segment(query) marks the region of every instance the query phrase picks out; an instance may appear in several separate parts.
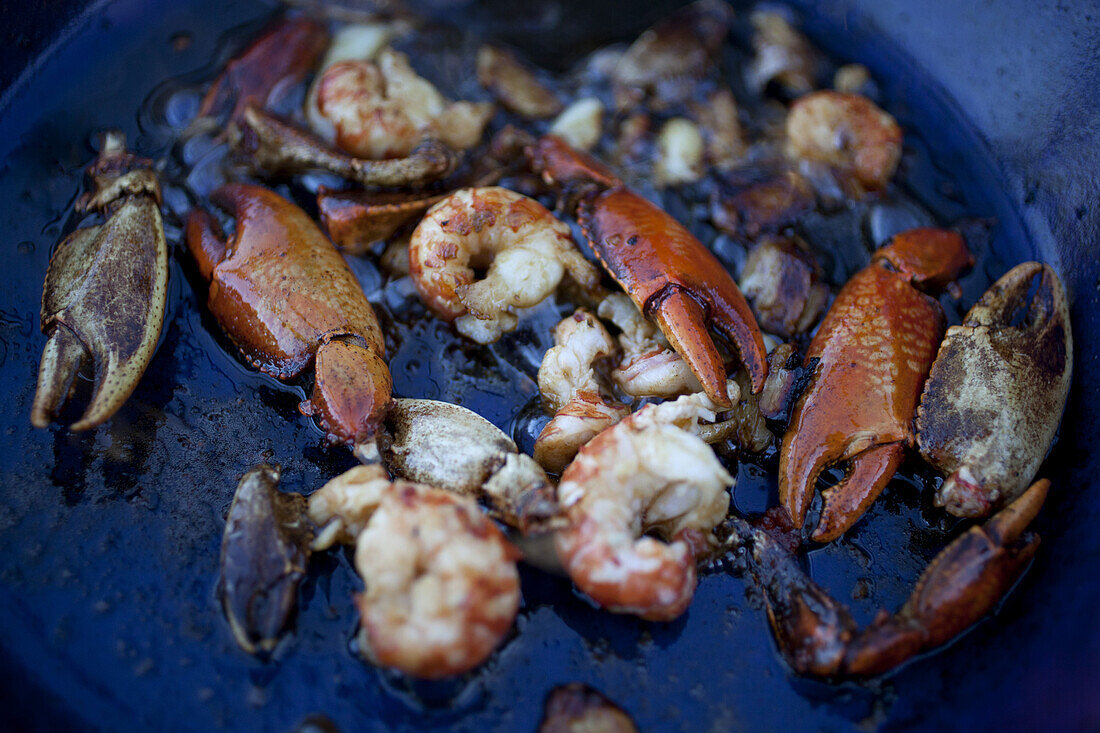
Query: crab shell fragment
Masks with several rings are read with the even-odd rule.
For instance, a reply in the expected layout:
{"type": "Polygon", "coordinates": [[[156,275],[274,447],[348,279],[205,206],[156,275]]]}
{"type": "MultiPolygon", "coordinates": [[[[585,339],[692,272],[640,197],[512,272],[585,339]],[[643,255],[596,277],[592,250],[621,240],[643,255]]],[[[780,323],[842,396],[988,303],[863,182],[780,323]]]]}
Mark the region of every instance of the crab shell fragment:
{"type": "Polygon", "coordinates": [[[963,324],[949,328],[923,392],[917,418],[918,446],[923,457],[948,476],[936,494],[936,503],[955,516],[983,517],[1021,495],[1036,472],[1054,438],[1066,402],[1072,374],[1073,346],[1066,293],[1051,267],[1034,261],[1016,266],[992,286],[968,313],[963,324]]]}
{"type": "Polygon", "coordinates": [[[428,484],[461,495],[485,500],[493,516],[526,533],[549,528],[548,523],[559,516],[555,487],[544,471],[531,457],[519,452],[515,443],[489,421],[463,407],[433,400],[400,398],[391,403],[386,419],[387,435],[381,446],[381,457],[388,470],[395,476],[410,481],[428,484]]]}

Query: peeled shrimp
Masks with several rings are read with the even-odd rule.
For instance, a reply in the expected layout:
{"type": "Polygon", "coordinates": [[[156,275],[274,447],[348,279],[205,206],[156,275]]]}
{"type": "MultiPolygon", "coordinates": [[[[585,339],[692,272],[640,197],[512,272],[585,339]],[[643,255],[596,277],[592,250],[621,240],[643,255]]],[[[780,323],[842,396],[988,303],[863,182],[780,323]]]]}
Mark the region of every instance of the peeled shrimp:
{"type": "Polygon", "coordinates": [[[566,272],[583,287],[591,289],[598,283],[598,270],[579,253],[572,240],[570,229],[536,201],[501,187],[488,187],[459,190],[431,208],[412,235],[409,248],[410,273],[423,302],[441,317],[454,322],[458,332],[479,343],[491,343],[519,323],[514,310],[536,305],[552,293],[566,272]],[[487,268],[486,278],[475,282],[475,269],[487,268]]]}
{"type": "Polygon", "coordinates": [[[355,566],[368,588],[356,598],[361,620],[359,640],[363,653],[375,664],[396,668],[418,678],[439,678],[465,672],[484,661],[499,644],[515,619],[519,603],[519,580],[515,562],[519,554],[471,500],[422,485],[399,482],[384,497],[356,544],[355,566]]]}
{"type": "Polygon", "coordinates": [[[391,488],[391,481],[385,469],[379,464],[357,466],[332,479],[309,497],[309,515],[312,521],[321,528],[313,543],[313,550],[326,549],[337,543],[348,544],[354,543],[359,534],[363,530],[381,501],[383,494],[391,488]]]}
{"type": "Polygon", "coordinates": [[[622,351],[621,362],[611,373],[611,378],[624,393],[635,397],[670,397],[685,393],[702,391],[702,387],[682,357],[671,348],[661,331],[642,314],[627,295],[614,292],[601,302],[597,312],[600,317],[609,320],[620,329],[619,341],[622,351]]]}
{"type": "Polygon", "coordinates": [[[504,637],[514,620],[519,605],[518,553],[471,499],[411,481],[389,481],[383,468],[377,465],[357,467],[328,483],[310,497],[310,517],[323,526],[315,546],[355,541],[355,565],[367,588],[355,599],[361,618],[359,641],[362,652],[373,664],[395,668],[415,677],[432,679],[463,673],[484,661],[504,637]]]}
{"type": "Polygon", "coordinates": [[[580,446],[630,413],[627,407],[603,397],[594,366],[597,361],[616,353],[616,344],[602,324],[590,312],[580,309],[558,324],[554,332],[556,345],[546,352],[538,373],[539,390],[547,407],[555,412],[555,417],[543,428],[534,445],[534,459],[548,471],[559,472],[574,458],[580,446]]]}
{"type": "Polygon", "coordinates": [[[831,91],[818,91],[799,98],[791,107],[786,120],[788,152],[793,158],[821,162],[851,174],[866,189],[881,189],[889,182],[901,159],[902,132],[894,118],[861,95],[831,91]]]}
{"type": "Polygon", "coordinates": [[[477,144],[494,108],[488,103],[448,102],[430,82],[415,73],[404,54],[386,48],[379,53],[376,61],[346,60],[335,63],[326,70],[316,88],[316,115],[331,124],[331,130],[321,122],[319,134],[329,133],[337,146],[358,157],[376,159],[407,156],[424,137],[436,138],[453,149],[464,150],[477,144]]]}
{"type": "Polygon", "coordinates": [[[563,474],[558,494],[569,523],[555,539],[560,560],[575,584],[600,605],[613,611],[634,614],[650,620],[671,620],[684,612],[692,599],[696,583],[696,558],[709,551],[713,528],[725,518],[730,503],[726,488],[735,482],[698,434],[700,420],[714,420],[715,413],[701,404],[705,397],[692,395],[668,404],[650,405],[589,441],[563,474]],[[667,543],[647,535],[653,531],[668,539],[667,543]]]}

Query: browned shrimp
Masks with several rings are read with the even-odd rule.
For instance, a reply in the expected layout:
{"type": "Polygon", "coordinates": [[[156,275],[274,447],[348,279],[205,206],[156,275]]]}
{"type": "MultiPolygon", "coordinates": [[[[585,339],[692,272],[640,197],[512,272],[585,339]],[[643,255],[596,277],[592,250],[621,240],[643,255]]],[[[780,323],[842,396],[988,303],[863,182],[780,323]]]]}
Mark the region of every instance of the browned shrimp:
{"type": "Polygon", "coordinates": [[[692,599],[696,583],[696,558],[709,548],[712,529],[725,518],[730,500],[725,488],[734,482],[705,442],[694,434],[701,418],[712,422],[716,414],[704,406],[704,394],[682,397],[675,402],[649,406],[605,431],[585,445],[563,474],[558,495],[570,524],[557,535],[556,545],[562,564],[576,585],[604,608],[653,620],[671,620],[684,612],[692,599]],[[653,530],[668,539],[667,543],[646,535],[653,530]]]}
{"type": "Polygon", "coordinates": [[[821,162],[845,172],[850,172],[864,188],[874,190],[883,188],[894,174],[901,157],[902,131],[894,118],[862,95],[825,90],[812,93],[800,98],[791,106],[786,122],[789,155],[795,158],[821,162]]]}
{"type": "Polygon", "coordinates": [[[373,159],[406,156],[425,137],[437,138],[453,149],[462,150],[477,144],[492,112],[492,105],[486,103],[448,102],[431,83],[416,74],[405,55],[387,48],[380,53],[376,61],[346,60],[334,64],[325,71],[317,86],[316,107],[319,116],[331,124],[335,144],[356,156],[373,159]]]}
{"type": "Polygon", "coordinates": [[[482,663],[498,645],[513,623],[519,605],[519,582],[516,562],[520,554],[481,511],[473,499],[428,486],[400,480],[391,483],[380,465],[357,467],[325,485],[310,498],[310,516],[324,527],[318,535],[318,547],[355,537],[355,565],[367,588],[355,599],[362,620],[359,638],[362,654],[374,664],[395,668],[414,677],[433,679],[462,673],[482,663]]]}
{"type": "Polygon", "coordinates": [[[516,309],[534,306],[551,294],[567,271],[581,285],[590,289],[598,283],[598,271],[576,249],[569,228],[538,202],[502,187],[461,189],[431,208],[414,232],[409,247],[410,273],[423,302],[432,310],[454,324],[460,333],[480,343],[491,343],[518,324],[516,309]],[[475,268],[488,267],[485,279],[475,282],[475,268]]]}
{"type": "Polygon", "coordinates": [[[356,543],[355,566],[368,587],[356,600],[361,616],[360,641],[363,653],[376,664],[396,668],[420,678],[439,678],[467,671],[485,660],[512,626],[519,605],[518,553],[472,500],[422,485],[399,482],[385,496],[356,543]]]}

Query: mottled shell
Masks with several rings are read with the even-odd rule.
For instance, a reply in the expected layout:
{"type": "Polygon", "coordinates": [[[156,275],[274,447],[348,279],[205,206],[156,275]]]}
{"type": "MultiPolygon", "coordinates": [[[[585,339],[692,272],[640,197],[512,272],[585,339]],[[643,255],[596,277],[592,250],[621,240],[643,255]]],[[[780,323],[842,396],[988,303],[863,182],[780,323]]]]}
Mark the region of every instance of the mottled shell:
{"type": "Polygon", "coordinates": [[[1066,294],[1056,274],[1046,265],[1030,261],[1014,268],[989,289],[967,315],[963,325],[950,327],[923,392],[917,418],[918,444],[923,457],[947,475],[935,501],[957,516],[984,516],[1022,494],[1048,451],[1059,424],[1071,382],[1073,347],[1066,294]]]}

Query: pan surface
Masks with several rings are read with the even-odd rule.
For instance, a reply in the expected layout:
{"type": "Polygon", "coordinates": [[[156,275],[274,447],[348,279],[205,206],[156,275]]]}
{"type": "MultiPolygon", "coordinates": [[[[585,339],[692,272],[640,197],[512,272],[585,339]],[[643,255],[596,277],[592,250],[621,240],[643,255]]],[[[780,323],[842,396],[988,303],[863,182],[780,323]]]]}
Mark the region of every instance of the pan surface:
{"type": "MultiPolygon", "coordinates": [[[[938,1],[919,17],[904,3],[829,3],[806,10],[808,32],[827,52],[867,64],[882,85],[883,98],[905,127],[910,155],[927,159],[927,179],[912,182],[947,221],[972,216],[994,218],[989,269],[966,282],[970,302],[994,276],[1023,259],[1047,259],[1062,273],[1072,297],[1077,354],[1074,388],[1058,445],[1042,472],[1056,487],[1036,525],[1044,541],[1034,565],[996,615],[950,646],[870,686],[831,687],[792,678],[776,654],[759,601],[747,581],[720,570],[704,575],[689,614],[662,626],[596,612],[563,579],[523,570],[524,601],[514,635],[485,667],[458,681],[417,686],[362,664],[348,651],[356,620],[350,597],[361,588],[345,554],[318,557],[303,587],[297,628],[273,662],[258,662],[237,650],[213,597],[222,527],[236,481],[247,468],[266,459],[283,464],[285,489],[309,491],[353,463],[344,450],[326,447],[320,433],[296,413],[300,392],[244,369],[219,340],[185,268],[174,258],[163,342],[135,394],[107,426],[86,434],[30,429],[28,417],[43,337],[37,327],[42,280],[52,246],[77,223],[69,213],[95,130],[118,126],[143,156],[167,157],[173,142],[159,118],[175,112],[146,104],[169,78],[210,79],[213,60],[237,47],[277,9],[272,3],[118,1],[94,5],[65,27],[6,92],[0,115],[0,216],[4,222],[5,286],[0,299],[0,378],[9,390],[0,451],[0,708],[13,729],[153,727],[168,730],[289,730],[312,714],[325,714],[342,730],[535,730],[546,692],[562,682],[586,681],[622,705],[644,730],[908,728],[1089,728],[1100,724],[1100,626],[1094,619],[1100,596],[1095,570],[1100,559],[1100,459],[1094,456],[1100,275],[1099,116],[1091,93],[1100,82],[1096,11],[1084,6],[1058,16],[1020,2],[982,13],[938,1]],[[1002,35],[979,31],[995,22],[1002,35]]],[[[915,508],[917,487],[893,486],[868,519],[845,540],[810,556],[814,576],[846,602],[856,584],[871,584],[865,598],[850,600],[858,620],[899,604],[935,548],[920,541],[934,521],[915,508]]],[[[547,4],[519,13],[492,3],[470,10],[468,20],[535,52],[547,66],[610,40],[629,39],[662,13],[655,4],[626,27],[616,4],[547,4]]],[[[534,394],[530,376],[498,349],[482,356],[502,377],[477,382],[460,377],[473,368],[423,348],[392,364],[404,394],[459,400],[506,428],[514,411],[534,394]]],[[[758,511],[768,500],[767,492],[735,494],[736,501],[758,511]]],[[[754,486],[753,465],[741,466],[742,486],[754,486]]]]}

